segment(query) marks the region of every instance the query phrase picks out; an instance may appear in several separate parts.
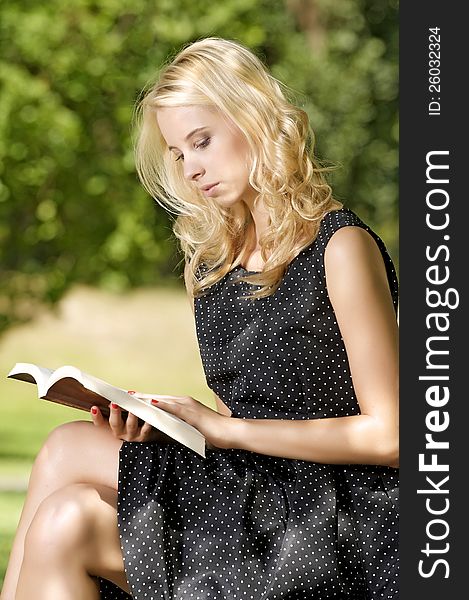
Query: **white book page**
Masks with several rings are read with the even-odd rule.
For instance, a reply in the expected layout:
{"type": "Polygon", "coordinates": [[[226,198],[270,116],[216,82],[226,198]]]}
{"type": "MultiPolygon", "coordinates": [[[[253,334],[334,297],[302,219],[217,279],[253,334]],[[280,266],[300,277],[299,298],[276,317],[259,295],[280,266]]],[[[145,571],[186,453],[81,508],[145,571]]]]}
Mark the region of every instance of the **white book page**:
{"type": "Polygon", "coordinates": [[[48,382],[53,372],[53,370],[30,363],[16,363],[14,367],[10,371],[7,376],[7,377],[31,383],[37,383],[38,391],[39,396],[44,395],[49,386],[48,382]]]}

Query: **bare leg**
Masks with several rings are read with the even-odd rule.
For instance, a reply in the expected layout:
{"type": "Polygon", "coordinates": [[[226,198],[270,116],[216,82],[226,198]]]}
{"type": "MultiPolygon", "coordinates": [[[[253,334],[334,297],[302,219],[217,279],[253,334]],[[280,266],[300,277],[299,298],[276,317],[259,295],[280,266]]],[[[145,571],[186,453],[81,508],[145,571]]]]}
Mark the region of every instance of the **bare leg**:
{"type": "Polygon", "coordinates": [[[25,551],[16,593],[16,600],[96,600],[100,599],[97,575],[105,577],[129,593],[128,585],[126,580],[117,525],[117,491],[104,486],[94,487],[88,484],[72,484],[57,490],[41,503],[26,535],[25,551]]]}
{"type": "Polygon", "coordinates": [[[87,483],[98,486],[102,485],[117,490],[118,482],[118,458],[122,440],[116,438],[109,432],[96,427],[89,421],[76,421],[59,426],[51,432],[38,454],[32,469],[26,498],[11,551],[0,600],[15,600],[16,587],[23,558],[25,535],[41,502],[61,487],[75,483],[87,483]]]}

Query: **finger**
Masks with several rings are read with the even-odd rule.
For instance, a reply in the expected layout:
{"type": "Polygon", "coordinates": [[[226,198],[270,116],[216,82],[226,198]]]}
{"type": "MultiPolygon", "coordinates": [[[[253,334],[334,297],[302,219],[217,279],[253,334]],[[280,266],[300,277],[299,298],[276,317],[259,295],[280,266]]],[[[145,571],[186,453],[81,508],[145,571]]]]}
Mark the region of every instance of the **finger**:
{"type": "Polygon", "coordinates": [[[167,412],[179,417],[179,418],[184,419],[183,414],[187,414],[187,407],[182,404],[175,401],[170,401],[162,400],[161,398],[157,399],[151,399],[151,404],[156,407],[160,408],[167,412]]]}
{"type": "Polygon", "coordinates": [[[106,420],[103,416],[99,408],[95,406],[92,406],[90,410],[91,418],[94,425],[100,427],[108,425],[106,420]]]}
{"type": "Polygon", "coordinates": [[[148,436],[153,432],[153,428],[149,423],[146,422],[142,425],[141,430],[141,436],[144,437],[148,436]]]}
{"type": "Polygon", "coordinates": [[[148,441],[169,444],[167,443],[172,443],[172,444],[176,443],[174,439],[161,431],[151,426],[150,426],[148,431],[145,427],[145,433],[141,437],[139,441],[145,442],[148,441]]]}
{"type": "Polygon", "coordinates": [[[154,406],[168,409],[181,407],[181,409],[186,408],[184,409],[190,408],[190,403],[183,397],[164,396],[158,395],[154,395],[151,400],[151,404],[154,406]]]}
{"type": "Polygon", "coordinates": [[[160,396],[158,399],[154,398],[151,399],[151,404],[156,407],[159,408],[166,409],[170,410],[172,405],[174,405],[173,403],[163,400],[162,400],[160,396]]]}
{"type": "Polygon", "coordinates": [[[166,442],[174,442],[173,439],[154,427],[148,422],[144,422],[141,428],[139,441],[144,442],[149,441],[166,442]]]}
{"type": "Polygon", "coordinates": [[[129,435],[134,436],[138,433],[139,426],[138,421],[138,417],[132,413],[128,413],[127,420],[126,418],[125,426],[126,430],[129,435]]]}
{"type": "Polygon", "coordinates": [[[110,409],[109,424],[114,433],[118,435],[122,434],[124,429],[124,423],[121,414],[121,410],[119,406],[111,402],[110,409]]]}

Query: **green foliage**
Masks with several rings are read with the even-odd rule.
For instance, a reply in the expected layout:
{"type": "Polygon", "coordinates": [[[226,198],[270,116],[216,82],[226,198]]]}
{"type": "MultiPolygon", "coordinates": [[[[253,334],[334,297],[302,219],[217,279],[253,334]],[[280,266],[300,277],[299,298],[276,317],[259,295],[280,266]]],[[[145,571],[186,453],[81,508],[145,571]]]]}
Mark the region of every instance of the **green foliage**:
{"type": "Polygon", "coordinates": [[[81,282],[122,290],[133,286],[178,281],[181,270],[168,216],[144,193],[135,176],[130,135],[132,109],[141,89],[156,76],[158,67],[183,44],[210,34],[241,40],[261,55],[279,78],[297,92],[297,100],[308,111],[317,139],[317,156],[344,165],[331,179],[336,195],[370,222],[384,238],[396,258],[397,250],[397,6],[384,0],[321,0],[301,2],[294,0],[204,0],[196,3],[191,0],[67,0],[50,0],[41,4],[27,0],[3,1],[0,6],[0,275],[2,283],[0,298],[0,330],[15,321],[29,317],[36,301],[55,303],[72,283],[81,282]]]}

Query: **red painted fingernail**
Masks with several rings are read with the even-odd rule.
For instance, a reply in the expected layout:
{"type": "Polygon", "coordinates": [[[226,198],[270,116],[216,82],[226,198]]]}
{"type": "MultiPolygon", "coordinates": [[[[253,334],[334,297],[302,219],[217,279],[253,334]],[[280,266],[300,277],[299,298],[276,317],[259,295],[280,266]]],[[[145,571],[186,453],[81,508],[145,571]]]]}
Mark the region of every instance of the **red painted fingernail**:
{"type": "Polygon", "coordinates": [[[157,404],[159,401],[157,399],[153,399],[151,400],[152,404],[157,404]]]}
{"type": "Polygon", "coordinates": [[[96,407],[92,407],[91,411],[92,413],[92,414],[96,415],[98,411],[96,407]]]}
{"type": "Polygon", "coordinates": [[[130,394],[134,394],[137,392],[134,390],[128,390],[127,393],[130,394]]]}
{"type": "Polygon", "coordinates": [[[114,403],[111,403],[111,405],[113,409],[117,409],[118,407],[118,405],[114,403]]]}

